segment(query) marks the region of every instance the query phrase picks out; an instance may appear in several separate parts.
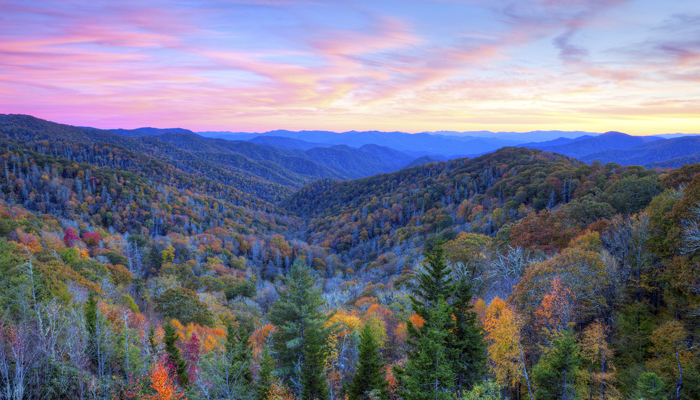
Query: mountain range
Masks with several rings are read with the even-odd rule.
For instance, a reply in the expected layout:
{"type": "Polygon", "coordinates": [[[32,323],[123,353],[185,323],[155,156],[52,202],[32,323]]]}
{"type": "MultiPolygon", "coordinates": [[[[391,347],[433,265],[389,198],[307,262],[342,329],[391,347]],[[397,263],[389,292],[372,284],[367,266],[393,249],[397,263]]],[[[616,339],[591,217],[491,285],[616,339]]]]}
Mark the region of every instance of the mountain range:
{"type": "MultiPolygon", "coordinates": [[[[318,178],[354,179],[395,171],[412,166],[458,158],[480,156],[508,146],[523,147],[565,155],[589,163],[596,161],[605,163],[612,162],[624,165],[643,165],[649,167],[673,168],[697,161],[700,150],[700,136],[676,134],[666,134],[651,136],[634,136],[614,131],[601,134],[588,132],[536,131],[526,133],[477,131],[473,132],[444,131],[417,133],[367,131],[363,132],[295,131],[279,130],[262,133],[208,132],[196,132],[181,128],[151,128],[99,130],[55,124],[50,130],[64,132],[66,138],[78,141],[103,142],[124,146],[131,149],[149,151],[165,160],[177,160],[191,167],[220,169],[229,175],[236,175],[236,181],[255,181],[277,184],[294,190],[318,178]],[[540,142],[524,142],[516,138],[550,138],[540,142]]],[[[3,120],[13,119],[31,123],[40,131],[53,123],[28,116],[2,115],[3,120]]]]}

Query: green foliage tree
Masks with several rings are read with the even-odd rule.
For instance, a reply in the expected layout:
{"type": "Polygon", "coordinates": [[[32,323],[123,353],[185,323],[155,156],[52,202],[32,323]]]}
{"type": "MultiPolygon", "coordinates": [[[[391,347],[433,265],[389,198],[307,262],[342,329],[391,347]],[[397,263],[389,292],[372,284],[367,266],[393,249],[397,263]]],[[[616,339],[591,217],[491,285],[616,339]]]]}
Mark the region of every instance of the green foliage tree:
{"type": "Polygon", "coordinates": [[[94,292],[91,291],[88,296],[88,299],[84,307],[85,327],[87,335],[87,339],[85,351],[88,359],[94,367],[98,363],[97,356],[98,351],[97,322],[98,317],[97,302],[94,292]]]}
{"type": "Polygon", "coordinates": [[[475,385],[473,389],[466,393],[462,399],[463,400],[501,400],[501,387],[495,379],[491,379],[475,385]]]}
{"type": "Polygon", "coordinates": [[[278,329],[271,335],[271,341],[280,374],[284,382],[291,385],[298,396],[304,393],[313,393],[320,394],[324,393],[322,386],[326,385],[325,380],[316,380],[308,374],[320,374],[322,370],[317,369],[320,357],[325,356],[325,341],[333,328],[324,327],[330,316],[323,313],[321,308],[324,303],[321,289],[315,286],[315,280],[313,272],[307,267],[303,258],[299,258],[291,268],[288,274],[285,287],[277,290],[279,298],[271,308],[268,318],[278,329]],[[310,384],[319,386],[311,388],[305,386],[310,384]]]}
{"type": "Polygon", "coordinates": [[[302,388],[301,399],[329,400],[329,390],[324,371],[324,366],[327,355],[327,348],[325,343],[327,336],[324,329],[319,329],[311,328],[306,331],[305,343],[303,351],[304,355],[304,363],[301,369],[301,380],[302,388]]]}
{"type": "Polygon", "coordinates": [[[486,371],[487,355],[487,346],[485,340],[485,335],[472,306],[472,285],[467,283],[466,279],[462,279],[457,283],[455,296],[451,305],[454,324],[452,331],[452,339],[449,343],[449,347],[453,350],[455,355],[454,366],[456,378],[455,383],[455,389],[460,393],[465,390],[471,389],[475,383],[480,381],[486,371]]]}
{"type": "MultiPolygon", "coordinates": [[[[424,320],[423,328],[418,329],[408,320],[407,327],[411,350],[407,352],[408,362],[405,369],[397,369],[399,379],[404,385],[409,396],[411,391],[419,390],[421,385],[429,385],[442,391],[449,387],[449,390],[460,393],[464,390],[470,388],[481,379],[485,369],[486,361],[484,336],[477,322],[477,318],[470,304],[472,298],[471,287],[465,278],[456,283],[452,280],[450,268],[446,264],[443,246],[436,246],[433,252],[427,253],[423,272],[419,274],[416,296],[409,296],[414,312],[424,320]],[[432,356],[428,351],[439,351],[449,367],[453,382],[436,384],[427,382],[419,383],[421,379],[429,379],[429,371],[416,372],[410,371],[419,367],[425,369],[436,368],[443,360],[434,358],[436,365],[431,367],[426,361],[432,356]],[[444,337],[444,343],[423,343],[432,340],[422,337],[427,334],[436,337],[444,337]],[[443,302],[449,318],[442,320],[439,303],[443,302]],[[436,350],[428,350],[431,346],[437,346],[436,350]],[[444,299],[453,300],[449,305],[444,299]],[[404,377],[409,380],[403,382],[404,377]]],[[[434,369],[431,373],[439,375],[442,380],[446,375],[434,369]]]]}
{"type": "Polygon", "coordinates": [[[160,313],[167,319],[177,319],[184,324],[194,323],[211,326],[214,322],[214,316],[204,303],[200,301],[196,292],[192,290],[178,287],[171,288],[163,292],[156,300],[156,305],[155,310],[160,313]]]}
{"type": "Polygon", "coordinates": [[[178,336],[172,323],[168,322],[163,327],[164,331],[164,335],[163,339],[165,350],[168,355],[168,360],[171,367],[176,372],[182,387],[187,388],[190,384],[189,379],[187,362],[181,357],[180,352],[176,344],[178,336]]]}
{"type": "Polygon", "coordinates": [[[227,333],[225,349],[230,361],[233,371],[239,371],[239,385],[241,390],[249,392],[253,390],[254,380],[252,372],[250,367],[252,356],[249,344],[249,336],[247,332],[244,328],[234,329],[230,321],[227,324],[227,333]]]}
{"type": "Polygon", "coordinates": [[[348,389],[347,393],[350,400],[366,400],[379,398],[384,400],[388,399],[386,373],[383,369],[385,364],[382,362],[377,342],[373,336],[370,324],[365,324],[360,336],[360,341],[358,351],[358,360],[356,368],[356,372],[348,389]],[[375,397],[370,397],[371,392],[375,392],[375,397]]]}
{"type": "Polygon", "coordinates": [[[602,194],[602,199],[611,205],[617,212],[625,214],[632,214],[641,210],[649,204],[653,197],[663,192],[664,188],[660,184],[655,174],[641,178],[633,176],[616,181],[609,186],[602,194]]]}
{"type": "Polygon", "coordinates": [[[270,354],[267,346],[263,348],[260,361],[260,368],[257,382],[255,386],[256,400],[266,400],[269,395],[269,390],[273,383],[274,361],[270,354]]]}
{"type": "Polygon", "coordinates": [[[666,386],[662,379],[656,374],[652,372],[646,372],[638,376],[636,398],[646,400],[664,400],[668,399],[666,386]]]}
{"type": "Polygon", "coordinates": [[[533,370],[533,380],[536,385],[536,389],[535,396],[536,400],[554,399],[571,400],[577,399],[577,383],[581,375],[580,367],[583,361],[579,348],[571,331],[567,330],[558,338],[553,341],[552,348],[544,354],[533,370]]]}
{"type": "MultiPolygon", "coordinates": [[[[438,299],[431,312],[430,319],[419,329],[420,334],[412,333],[408,342],[412,349],[406,353],[408,360],[404,368],[395,368],[401,388],[401,398],[408,400],[446,400],[454,398],[455,379],[456,375],[454,371],[454,352],[449,348],[451,321],[451,309],[442,298],[438,299]]],[[[419,332],[410,325],[410,332],[419,332]]]]}

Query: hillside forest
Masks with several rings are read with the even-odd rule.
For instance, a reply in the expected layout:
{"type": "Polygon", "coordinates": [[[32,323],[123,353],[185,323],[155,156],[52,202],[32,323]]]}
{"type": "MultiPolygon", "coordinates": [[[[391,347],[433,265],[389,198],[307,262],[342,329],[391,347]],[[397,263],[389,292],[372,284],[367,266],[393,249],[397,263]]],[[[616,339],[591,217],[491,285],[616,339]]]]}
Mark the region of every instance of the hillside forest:
{"type": "Polygon", "coordinates": [[[511,146],[474,158],[460,158],[396,169],[363,154],[388,172],[347,180],[333,159],[322,165],[309,153],[273,151],[255,144],[206,140],[182,133],[160,136],[124,137],[111,132],[56,124],[26,116],[0,117],[0,399],[203,399],[277,400],[560,399],[661,400],[700,399],[700,163],[672,169],[582,161],[557,153],[511,146]]]}

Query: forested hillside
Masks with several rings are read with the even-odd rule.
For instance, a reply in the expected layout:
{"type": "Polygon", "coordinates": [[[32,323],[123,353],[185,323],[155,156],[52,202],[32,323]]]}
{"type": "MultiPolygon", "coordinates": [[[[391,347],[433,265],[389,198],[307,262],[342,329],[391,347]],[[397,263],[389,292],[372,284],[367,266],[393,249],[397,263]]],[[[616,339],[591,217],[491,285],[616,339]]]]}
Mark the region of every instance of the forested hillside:
{"type": "MultiPolygon", "coordinates": [[[[700,163],[669,169],[584,162],[540,150],[509,147],[475,158],[435,162],[353,180],[330,179],[338,170],[313,160],[307,151],[204,138],[185,131],[130,137],[47,122],[26,116],[0,116],[0,399],[601,399],[700,399],[700,163]]],[[[375,157],[396,165],[406,161],[402,153],[369,145],[356,168],[367,167],[375,157]]]]}

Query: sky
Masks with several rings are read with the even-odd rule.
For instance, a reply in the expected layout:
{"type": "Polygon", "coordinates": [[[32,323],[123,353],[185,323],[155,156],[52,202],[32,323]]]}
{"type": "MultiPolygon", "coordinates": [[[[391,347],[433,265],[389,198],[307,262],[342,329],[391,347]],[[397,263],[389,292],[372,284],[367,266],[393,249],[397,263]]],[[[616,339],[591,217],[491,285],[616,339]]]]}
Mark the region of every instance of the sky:
{"type": "Polygon", "coordinates": [[[205,0],[62,0],[56,1],[0,0],[0,113],[27,114],[57,122],[98,128],[181,127],[197,131],[259,132],[276,129],[305,130],[491,131],[574,130],[600,132],[615,130],[631,134],[700,133],[700,0],[448,0],[436,1],[392,0],[205,0]]]}

